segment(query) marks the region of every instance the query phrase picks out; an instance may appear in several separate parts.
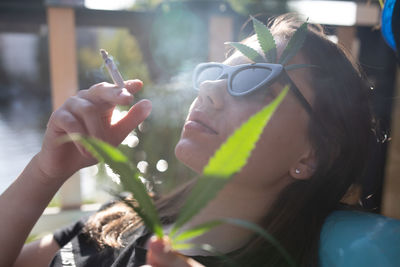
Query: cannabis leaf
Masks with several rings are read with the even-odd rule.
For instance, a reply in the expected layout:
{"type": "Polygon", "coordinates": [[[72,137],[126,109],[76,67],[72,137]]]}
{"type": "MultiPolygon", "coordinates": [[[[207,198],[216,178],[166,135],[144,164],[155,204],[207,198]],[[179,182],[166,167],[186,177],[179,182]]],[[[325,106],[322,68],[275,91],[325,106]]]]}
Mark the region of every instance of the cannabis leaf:
{"type": "Polygon", "coordinates": [[[306,36],[308,24],[309,23],[305,22],[297,29],[291,38],[283,52],[279,60],[279,63],[283,65],[287,64],[298,52],[300,50],[304,43],[306,36]]]}
{"type": "Polygon", "coordinates": [[[258,41],[269,63],[274,63],[276,62],[277,54],[277,50],[275,41],[273,36],[267,26],[265,26],[262,22],[258,20],[253,17],[251,17],[253,22],[254,29],[256,33],[258,41]]]}
{"type": "Polygon", "coordinates": [[[199,178],[183,206],[171,232],[172,237],[177,230],[187,222],[203,208],[205,207],[210,200],[214,198],[217,194],[231,178],[235,174],[246,164],[249,157],[264,128],[274,112],[287,93],[289,88],[287,85],[284,89],[274,101],[252,116],[236,130],[216,152],[205,167],[203,171],[203,176],[199,178]]]}
{"type": "Polygon", "coordinates": [[[144,185],[140,179],[137,171],[130,163],[128,159],[119,149],[114,147],[107,143],[92,137],[84,137],[78,134],[70,134],[68,139],[78,142],[94,156],[97,160],[108,164],[111,169],[120,176],[121,184],[126,191],[132,192],[135,200],[137,201],[138,205],[136,206],[127,202],[126,203],[132,207],[142,219],[145,225],[160,238],[162,238],[163,234],[160,218],[152,200],[148,194],[144,185]]]}
{"type": "Polygon", "coordinates": [[[201,235],[207,232],[213,228],[223,223],[217,219],[216,221],[212,221],[201,224],[196,226],[192,228],[181,232],[173,237],[173,244],[179,244],[179,243],[193,238],[201,235]]]}
{"type": "Polygon", "coordinates": [[[265,62],[265,61],[261,55],[254,49],[244,44],[237,42],[226,42],[225,44],[231,45],[232,46],[236,49],[238,50],[245,56],[254,62],[258,63],[265,62]]]}
{"type": "MultiPolygon", "coordinates": [[[[273,36],[267,26],[260,21],[251,16],[253,22],[253,26],[257,36],[258,41],[266,58],[269,63],[275,63],[277,60],[277,50],[275,41],[273,36]]],[[[307,31],[308,24],[309,23],[305,22],[298,28],[292,36],[284,50],[278,62],[279,64],[284,65],[286,64],[296,55],[303,45],[305,40],[307,31]]],[[[265,62],[264,58],[254,49],[244,44],[237,42],[228,42],[224,44],[229,44],[239,51],[245,56],[254,62],[265,62]]],[[[299,68],[302,67],[309,67],[310,65],[301,64],[294,66],[286,68],[286,70],[299,68]]]]}

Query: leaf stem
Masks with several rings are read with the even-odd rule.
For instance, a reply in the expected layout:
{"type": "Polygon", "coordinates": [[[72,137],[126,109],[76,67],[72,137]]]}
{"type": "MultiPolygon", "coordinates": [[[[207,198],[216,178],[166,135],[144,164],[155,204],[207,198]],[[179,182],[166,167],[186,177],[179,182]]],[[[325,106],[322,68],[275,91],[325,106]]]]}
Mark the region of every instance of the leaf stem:
{"type": "Polygon", "coordinates": [[[379,0],[379,3],[382,10],[384,8],[384,4],[383,0],[379,0]]]}

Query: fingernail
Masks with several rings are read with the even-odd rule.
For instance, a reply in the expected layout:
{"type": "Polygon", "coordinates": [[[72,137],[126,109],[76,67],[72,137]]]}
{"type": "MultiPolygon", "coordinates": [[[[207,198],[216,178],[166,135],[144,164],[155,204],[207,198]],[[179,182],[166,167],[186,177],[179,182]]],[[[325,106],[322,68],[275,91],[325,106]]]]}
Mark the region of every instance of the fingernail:
{"type": "Polygon", "coordinates": [[[144,101],[142,105],[143,105],[144,108],[151,108],[152,107],[152,103],[149,101],[144,101]]]}
{"type": "Polygon", "coordinates": [[[131,80],[130,85],[136,84],[140,85],[143,85],[143,82],[142,81],[138,79],[133,79],[135,80],[131,80]]]}
{"type": "Polygon", "coordinates": [[[147,116],[151,113],[152,109],[152,103],[149,101],[147,101],[143,103],[142,109],[144,110],[145,114],[145,116],[147,116]]]}
{"type": "Polygon", "coordinates": [[[126,81],[126,85],[128,86],[143,85],[143,82],[142,81],[138,79],[133,79],[135,80],[130,80],[126,81]]]}

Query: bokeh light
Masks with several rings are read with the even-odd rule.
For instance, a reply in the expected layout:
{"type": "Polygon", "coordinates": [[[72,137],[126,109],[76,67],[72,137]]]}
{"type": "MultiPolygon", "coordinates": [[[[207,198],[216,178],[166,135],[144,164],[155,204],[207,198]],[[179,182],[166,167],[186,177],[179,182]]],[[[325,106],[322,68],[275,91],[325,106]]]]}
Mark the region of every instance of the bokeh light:
{"type": "Polygon", "coordinates": [[[168,168],[168,162],[165,160],[161,159],[157,162],[156,167],[159,172],[165,172],[168,168]]]}

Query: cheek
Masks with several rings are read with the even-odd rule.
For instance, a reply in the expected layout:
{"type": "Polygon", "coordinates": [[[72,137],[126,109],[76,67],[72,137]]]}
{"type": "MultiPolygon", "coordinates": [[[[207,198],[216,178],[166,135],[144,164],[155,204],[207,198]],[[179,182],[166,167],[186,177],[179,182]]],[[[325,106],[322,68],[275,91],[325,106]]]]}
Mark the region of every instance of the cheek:
{"type": "Polygon", "coordinates": [[[241,173],[247,179],[258,184],[269,185],[277,180],[286,174],[289,168],[287,154],[285,150],[287,147],[287,138],[269,129],[264,131],[251,154],[247,164],[241,173]]]}
{"type": "Polygon", "coordinates": [[[273,184],[288,181],[281,178],[289,178],[289,170],[297,162],[304,150],[308,146],[307,135],[307,128],[306,119],[301,115],[297,117],[290,115],[286,116],[277,112],[264,130],[246,166],[242,171],[243,176],[247,179],[253,179],[254,182],[269,186],[273,184]]]}

